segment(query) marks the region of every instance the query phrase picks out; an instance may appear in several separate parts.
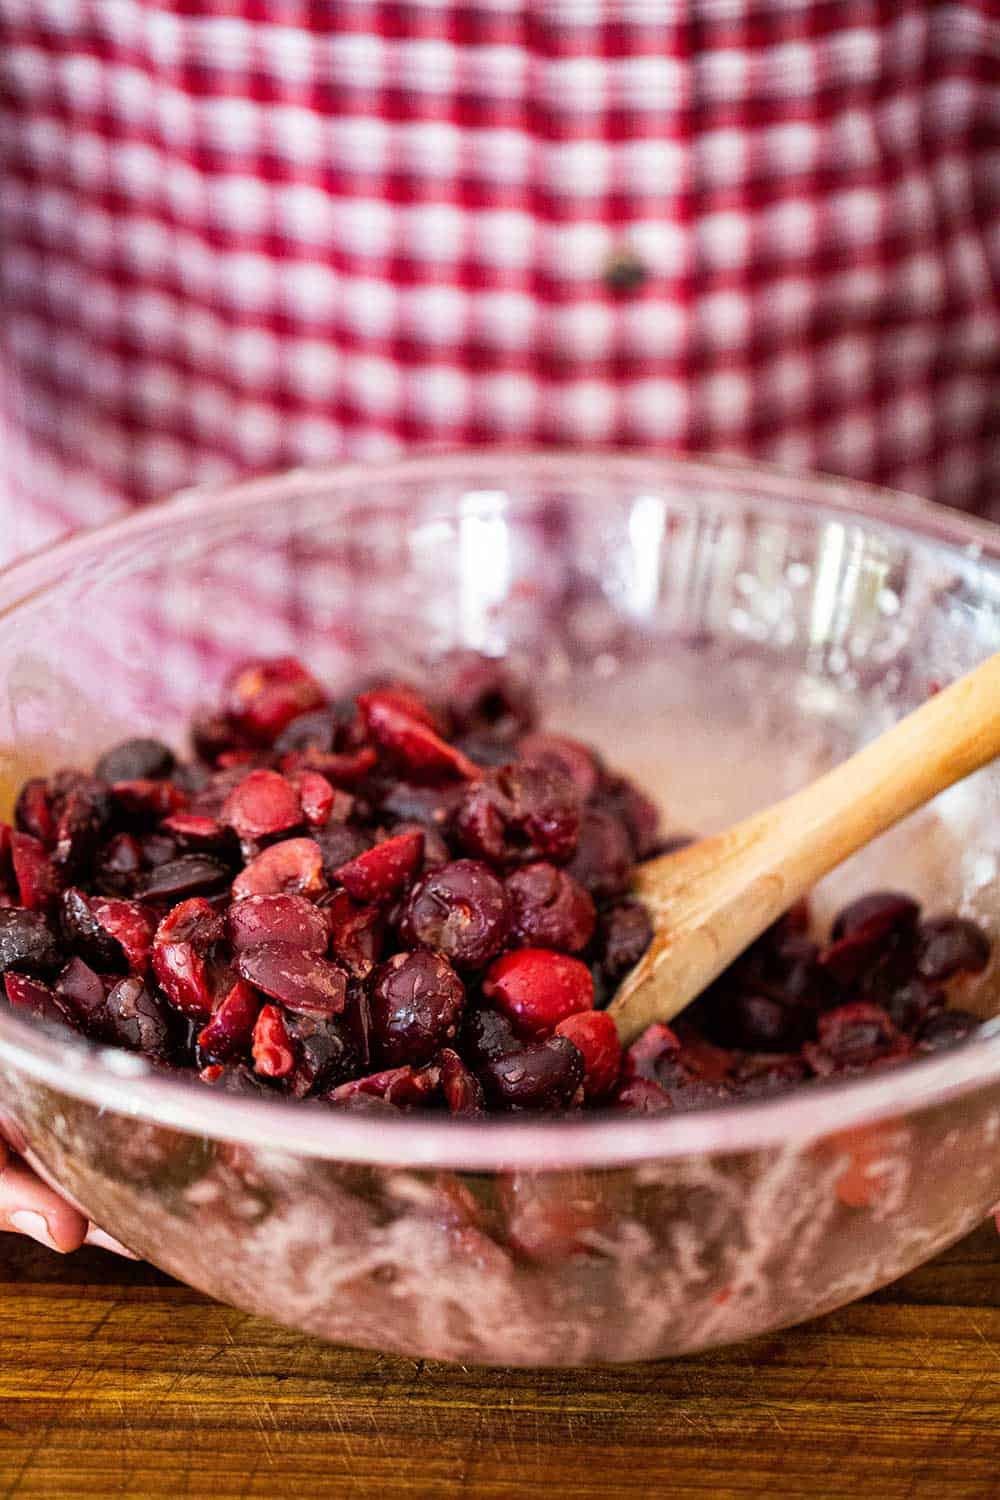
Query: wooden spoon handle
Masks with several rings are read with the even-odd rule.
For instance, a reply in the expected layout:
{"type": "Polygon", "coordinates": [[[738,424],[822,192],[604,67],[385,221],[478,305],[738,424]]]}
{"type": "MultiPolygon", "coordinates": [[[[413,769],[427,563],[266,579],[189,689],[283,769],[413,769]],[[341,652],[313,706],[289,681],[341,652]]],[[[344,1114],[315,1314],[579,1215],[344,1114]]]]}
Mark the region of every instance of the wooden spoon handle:
{"type": "Polygon", "coordinates": [[[758,934],[835,866],[940,792],[1000,755],[1000,652],[930,699],[855,755],[798,792],[719,835],[640,867],[637,891],[651,908],[657,932],[648,954],[624,983],[610,1008],[624,1040],[630,1040],[653,1020],[669,1020],[739,955],[758,934]]]}
{"type": "Polygon", "coordinates": [[[780,828],[786,860],[795,868],[794,878],[809,884],[939,793],[1000,755],[1000,656],[998,652],[965,676],[939,692],[846,761],[779,804],[741,825],[748,830],[755,822],[763,832],[772,826],[780,828]]]}

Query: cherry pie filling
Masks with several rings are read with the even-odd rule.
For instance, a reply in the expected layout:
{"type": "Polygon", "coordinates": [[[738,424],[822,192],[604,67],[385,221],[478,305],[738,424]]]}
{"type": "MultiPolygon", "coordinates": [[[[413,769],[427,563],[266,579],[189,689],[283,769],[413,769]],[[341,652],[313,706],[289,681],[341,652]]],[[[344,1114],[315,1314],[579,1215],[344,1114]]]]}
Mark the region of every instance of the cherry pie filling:
{"type": "Polygon", "coordinates": [[[213,1089],[314,1100],[331,1107],[383,1111],[436,1110],[461,1115],[603,1108],[657,1113],[777,1094],[812,1081],[890,1067],[964,1040],[979,1021],[955,1002],[990,959],[990,941],[976,924],[953,913],[926,918],[910,896],[884,890],[863,896],[840,912],[825,943],[813,936],[804,903],[780,919],[671,1026],[653,1025],[624,1053],[605,1007],[652,937],[649,917],[629,892],[635,863],[684,841],[661,827],[653,801],[587,744],[538,727],[530,692],[506,662],[459,651],[437,665],[433,699],[401,681],[375,681],[336,699],[295,658],[252,662],[230,677],[218,708],[195,717],[187,760],[153,739],[133,739],[106,752],[90,772],[65,770],[24,783],[10,825],[0,824],[0,971],[8,1004],[40,1021],[61,1023],[93,1041],[138,1052],[158,1069],[186,1073],[213,1089]]]}

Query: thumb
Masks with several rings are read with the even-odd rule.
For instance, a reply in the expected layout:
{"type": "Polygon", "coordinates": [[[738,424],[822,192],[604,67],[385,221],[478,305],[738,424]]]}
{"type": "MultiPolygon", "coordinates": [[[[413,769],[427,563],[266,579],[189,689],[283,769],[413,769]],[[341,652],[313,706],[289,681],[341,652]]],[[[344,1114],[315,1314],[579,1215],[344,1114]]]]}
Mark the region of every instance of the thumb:
{"type": "Polygon", "coordinates": [[[64,1253],[78,1249],[86,1237],[88,1226],[85,1217],[44,1183],[20,1161],[11,1157],[5,1145],[0,1141],[0,1228],[26,1235],[51,1249],[64,1253]]]}

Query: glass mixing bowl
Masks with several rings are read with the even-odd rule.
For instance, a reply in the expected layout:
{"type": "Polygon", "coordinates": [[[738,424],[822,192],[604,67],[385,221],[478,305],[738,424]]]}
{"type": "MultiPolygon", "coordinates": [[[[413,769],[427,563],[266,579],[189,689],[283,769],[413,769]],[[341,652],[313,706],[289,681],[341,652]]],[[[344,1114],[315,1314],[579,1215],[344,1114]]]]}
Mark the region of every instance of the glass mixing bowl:
{"type": "MultiPolygon", "coordinates": [[[[151,730],[180,742],[189,712],[247,655],[295,652],[335,686],[382,668],[420,678],[436,654],[458,643],[513,656],[531,672],[551,722],[589,738],[661,796],[670,826],[710,831],[811,777],[1000,645],[1000,531],[897,495],[750,468],[621,457],[494,452],[419,458],[389,466],[303,472],[190,494],[25,561],[0,578],[0,773],[5,803],[24,774],[88,759],[115,739],[151,730]]],[[[0,1013],[0,1107],[31,1161],[105,1228],[167,1272],[218,1298],[333,1340],[468,1363],[561,1364],[660,1357],[744,1337],[819,1314],[888,1282],[970,1230],[1000,1197],[1000,1023],[989,1021],[969,1044],[910,1066],[750,1104],[667,1116],[461,1122],[438,1116],[385,1119],[232,1096],[151,1073],[141,1060],[37,1028],[0,1013]]],[[[992,768],[953,790],[836,872],[817,894],[819,920],[846,897],[886,883],[917,893],[932,910],[955,909],[999,928],[1000,773],[992,768]]],[[[991,969],[962,1000],[987,1018],[1000,1008],[1000,987],[991,969]]]]}

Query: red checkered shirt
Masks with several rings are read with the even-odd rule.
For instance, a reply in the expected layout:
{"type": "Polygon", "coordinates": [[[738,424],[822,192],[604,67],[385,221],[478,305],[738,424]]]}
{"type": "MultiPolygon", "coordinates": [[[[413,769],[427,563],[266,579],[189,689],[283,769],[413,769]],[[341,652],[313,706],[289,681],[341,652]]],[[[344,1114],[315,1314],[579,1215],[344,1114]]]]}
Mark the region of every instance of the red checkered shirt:
{"type": "Polygon", "coordinates": [[[997,490],[1000,321],[1000,4],[986,0],[473,0],[453,4],[424,0],[0,0],[0,325],[4,430],[0,472],[0,556],[188,483],[346,454],[372,458],[423,443],[480,444],[489,440],[733,452],[882,482],[987,511],[997,490]]]}

